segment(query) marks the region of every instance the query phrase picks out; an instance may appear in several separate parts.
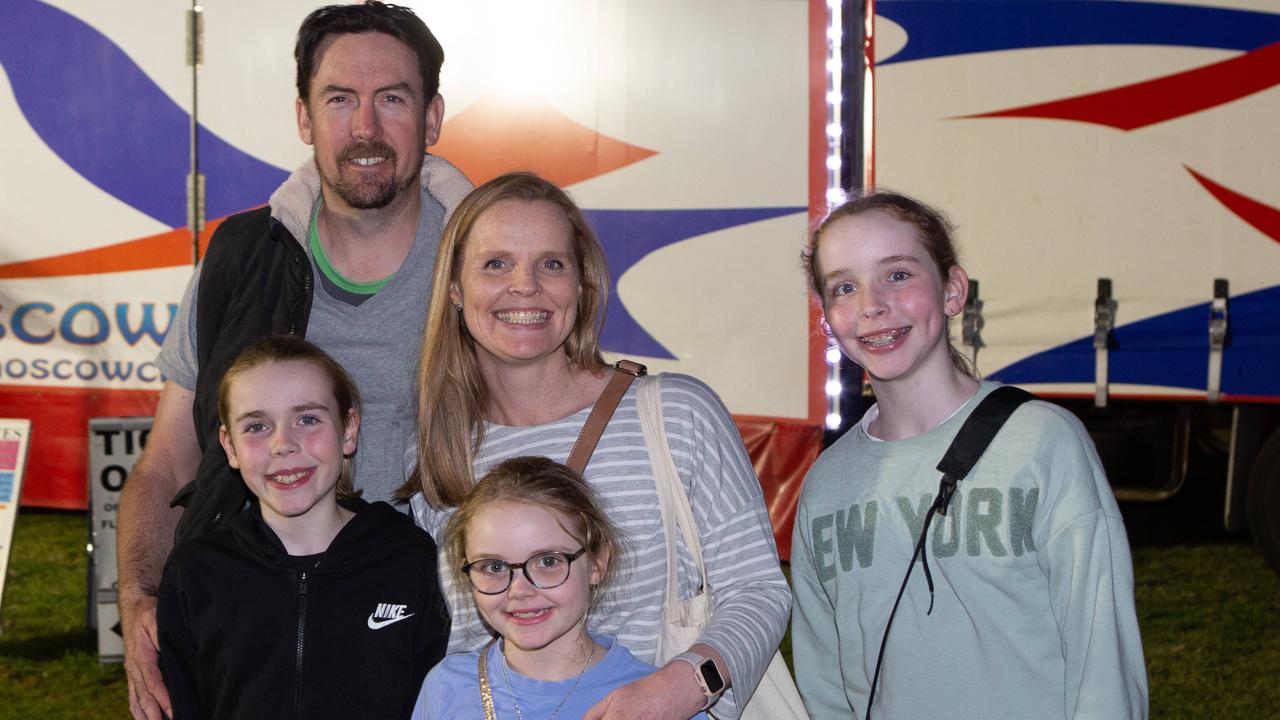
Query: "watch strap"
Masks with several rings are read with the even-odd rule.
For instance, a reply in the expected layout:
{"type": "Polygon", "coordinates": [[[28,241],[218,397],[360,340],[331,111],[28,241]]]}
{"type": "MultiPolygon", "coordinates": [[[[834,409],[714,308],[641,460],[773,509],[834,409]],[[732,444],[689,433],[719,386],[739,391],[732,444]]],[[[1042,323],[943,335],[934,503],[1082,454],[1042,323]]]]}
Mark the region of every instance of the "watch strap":
{"type": "Polygon", "coordinates": [[[673,656],[672,660],[678,660],[688,663],[693,670],[694,677],[702,693],[706,696],[706,700],[700,711],[704,711],[723,694],[724,689],[723,673],[721,673],[713,658],[703,655],[691,650],[673,656]],[[721,690],[712,692],[704,675],[704,667],[708,662],[721,681],[721,690]]]}

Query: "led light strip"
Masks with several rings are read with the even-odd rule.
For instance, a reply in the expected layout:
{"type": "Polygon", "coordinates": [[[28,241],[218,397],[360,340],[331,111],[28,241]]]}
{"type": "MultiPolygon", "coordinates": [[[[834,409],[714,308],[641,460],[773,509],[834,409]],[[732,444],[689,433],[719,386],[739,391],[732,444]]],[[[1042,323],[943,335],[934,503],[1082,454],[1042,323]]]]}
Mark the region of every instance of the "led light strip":
{"type": "MultiPolygon", "coordinates": [[[[842,78],[842,0],[827,0],[828,16],[827,43],[828,47],[826,88],[827,120],[826,132],[828,145],[826,198],[829,205],[834,206],[844,201],[845,193],[841,187],[842,145],[843,134],[841,105],[843,99],[841,90],[842,78]]],[[[828,366],[828,375],[825,387],[827,402],[826,426],[830,429],[837,429],[841,426],[840,399],[844,389],[840,377],[840,363],[842,354],[834,338],[829,338],[829,344],[824,356],[828,366]]]]}

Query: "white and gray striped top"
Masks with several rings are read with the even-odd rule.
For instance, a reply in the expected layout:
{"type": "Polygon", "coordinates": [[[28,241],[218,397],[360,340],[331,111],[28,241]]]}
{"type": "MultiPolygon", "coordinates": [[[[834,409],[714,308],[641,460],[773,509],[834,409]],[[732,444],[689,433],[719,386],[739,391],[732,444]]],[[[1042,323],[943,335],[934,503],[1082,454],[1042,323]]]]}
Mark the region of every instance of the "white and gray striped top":
{"type": "MultiPolygon", "coordinates": [[[[691,376],[664,373],[662,394],[664,422],[673,459],[691,502],[700,533],[714,605],[713,618],[700,640],[720,651],[728,665],[734,687],[716,705],[716,717],[737,718],[736,697],[750,697],[785,632],[792,594],[781,572],[763,494],[732,418],[715,392],[691,376]]],[[[608,588],[590,616],[590,632],[615,635],[638,659],[653,663],[666,580],[664,536],[653,477],[637,413],[635,384],[626,393],[594,453],[585,474],[622,537],[622,554],[608,588]]],[[[540,426],[514,427],[490,424],[474,470],[478,478],[506,458],[539,454],[564,463],[590,411],[585,410],[540,426]]],[[[449,652],[463,652],[478,649],[490,637],[477,615],[466,588],[454,588],[451,575],[442,571],[442,582],[454,617],[449,652]]],[[[452,512],[432,510],[419,495],[413,498],[414,515],[419,525],[437,538],[452,512]]],[[[701,580],[682,542],[678,552],[680,591],[685,598],[694,596],[701,580]]]]}

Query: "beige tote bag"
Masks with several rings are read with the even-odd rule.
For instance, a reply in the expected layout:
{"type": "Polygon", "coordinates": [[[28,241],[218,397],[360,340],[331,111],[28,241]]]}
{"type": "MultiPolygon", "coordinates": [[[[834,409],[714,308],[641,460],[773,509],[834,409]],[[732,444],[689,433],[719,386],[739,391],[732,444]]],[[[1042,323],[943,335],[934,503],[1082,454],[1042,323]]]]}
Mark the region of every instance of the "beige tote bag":
{"type": "MultiPolygon", "coordinates": [[[[639,378],[637,393],[638,414],[645,439],[655,480],[666,540],[667,570],[666,596],[659,634],[656,664],[661,667],[672,657],[688,649],[698,638],[711,616],[711,589],[707,578],[696,521],[672,459],[663,422],[660,374],[639,378]],[[676,532],[681,534],[701,574],[703,592],[686,601],[679,597],[676,578],[676,532]]],[[[809,720],[793,679],[779,651],[775,652],[764,675],[740,715],[744,720],[809,720]]],[[[713,718],[716,714],[714,705],[709,712],[713,718]]]]}

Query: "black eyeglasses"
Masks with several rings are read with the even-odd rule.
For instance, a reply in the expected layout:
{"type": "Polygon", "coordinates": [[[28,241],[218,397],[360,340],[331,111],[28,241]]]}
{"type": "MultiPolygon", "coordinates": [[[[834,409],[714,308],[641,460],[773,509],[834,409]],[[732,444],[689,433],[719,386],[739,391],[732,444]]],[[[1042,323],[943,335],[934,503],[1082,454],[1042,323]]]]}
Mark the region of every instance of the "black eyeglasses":
{"type": "Polygon", "coordinates": [[[481,594],[494,595],[507,591],[513,579],[515,570],[520,569],[528,581],[535,587],[541,589],[552,589],[565,583],[570,575],[571,563],[587,552],[585,547],[573,553],[551,551],[535,554],[522,563],[510,563],[494,558],[482,558],[463,565],[460,570],[467,575],[472,586],[481,594]]]}

